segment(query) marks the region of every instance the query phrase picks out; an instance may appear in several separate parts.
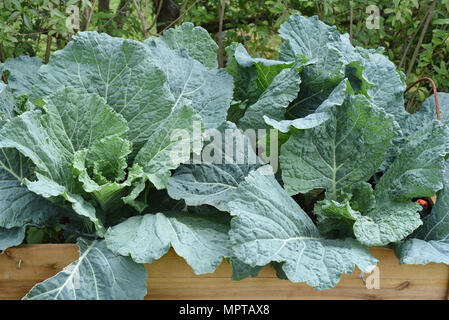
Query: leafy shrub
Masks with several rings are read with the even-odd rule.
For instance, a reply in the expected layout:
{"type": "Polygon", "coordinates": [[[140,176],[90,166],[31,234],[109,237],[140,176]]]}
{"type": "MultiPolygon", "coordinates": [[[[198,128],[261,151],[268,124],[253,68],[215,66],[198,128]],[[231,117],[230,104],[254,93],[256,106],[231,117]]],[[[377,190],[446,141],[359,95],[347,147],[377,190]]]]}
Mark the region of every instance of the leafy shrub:
{"type": "Polygon", "coordinates": [[[441,122],[437,120],[433,98],[426,100],[419,113],[411,114],[404,110],[404,77],[382,53],[382,48],[369,50],[351,45],[348,38],[315,18],[306,18],[296,14],[280,27],[280,35],[285,39],[279,51],[279,60],[252,58],[241,45],[234,44],[227,49],[228,59],[226,70],[217,69],[217,46],[205,30],[188,23],[166,32],[159,38],[151,37],[143,43],[91,32],[80,32],[63,50],[57,51],[46,66],[32,58],[22,57],[0,66],[7,74],[8,85],[1,85],[0,173],[3,181],[0,199],[0,249],[21,244],[27,229],[57,227],[65,241],[77,240],[81,257],[55,276],[37,285],[27,294],[26,299],[142,299],[146,293],[146,274],[143,264],[159,259],[172,247],[198,274],[214,272],[224,257],[230,261],[234,280],[255,276],[264,265],[272,264],[280,277],[296,282],[305,282],[320,290],[334,288],[343,273],[351,273],[356,265],[363,271],[370,272],[378,262],[365,247],[393,244],[401,261],[407,263],[449,262],[447,191],[449,180],[445,157],[449,152],[449,130],[445,124],[449,117],[449,94],[440,93],[441,122]],[[228,141],[212,138],[212,133],[236,129],[272,129],[268,138],[278,137],[280,146],[262,150],[263,137],[256,142],[238,131],[236,138],[243,142],[243,149],[228,158],[227,152],[218,152],[228,141]],[[414,199],[432,196],[439,192],[438,202],[430,214],[422,217],[422,208],[414,199]],[[273,155],[279,152],[280,174],[275,174],[262,158],[261,150],[273,155]],[[173,158],[173,153],[186,136],[195,137],[195,132],[204,139],[189,141],[188,152],[173,158]],[[195,162],[197,155],[212,149],[217,162],[195,162]],[[176,128],[181,131],[172,139],[176,128]]]}

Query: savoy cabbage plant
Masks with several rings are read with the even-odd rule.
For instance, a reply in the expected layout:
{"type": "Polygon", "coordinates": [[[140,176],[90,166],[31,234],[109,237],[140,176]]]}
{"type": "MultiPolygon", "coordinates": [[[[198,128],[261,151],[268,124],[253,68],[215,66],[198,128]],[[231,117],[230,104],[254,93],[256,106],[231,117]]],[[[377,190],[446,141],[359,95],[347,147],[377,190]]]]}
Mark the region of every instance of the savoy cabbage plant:
{"type": "Polygon", "coordinates": [[[230,262],[234,281],[256,275],[266,265],[274,266],[280,278],[306,283],[320,290],[334,288],[343,273],[352,273],[355,267],[369,273],[377,263],[366,247],[393,245],[401,263],[424,264],[431,262],[449,263],[449,164],[446,160],[449,149],[449,94],[439,93],[441,121],[437,120],[433,96],[424,102],[419,112],[410,115],[404,108],[405,79],[379,49],[366,49],[352,46],[348,37],[313,17],[307,18],[296,14],[280,27],[280,33],[284,40],[277,61],[251,57],[242,45],[234,44],[227,48],[227,67],[218,70],[216,44],[205,30],[187,23],[140,43],[93,32],[80,32],[44,66],[38,58],[19,57],[0,65],[0,72],[7,77],[7,84],[0,83],[0,251],[22,243],[30,227],[57,227],[63,241],[78,243],[80,258],[55,276],[33,287],[24,299],[142,299],[147,293],[145,263],[152,263],[172,248],[190,265],[196,274],[211,273],[226,259],[230,262]],[[230,145],[222,138],[231,129],[235,139],[243,142],[243,147],[230,155],[222,150],[230,145]],[[187,153],[172,157],[179,142],[196,134],[200,139],[189,142],[187,153]],[[415,200],[436,195],[438,199],[431,212],[426,212],[415,200]],[[261,129],[270,134],[254,139],[246,129],[261,129]],[[212,149],[214,161],[196,161],[201,154],[212,149]],[[279,155],[279,167],[261,155],[279,155]],[[262,142],[273,139],[278,143],[264,149],[262,142]],[[175,130],[181,130],[180,140],[172,139],[175,130]]]}

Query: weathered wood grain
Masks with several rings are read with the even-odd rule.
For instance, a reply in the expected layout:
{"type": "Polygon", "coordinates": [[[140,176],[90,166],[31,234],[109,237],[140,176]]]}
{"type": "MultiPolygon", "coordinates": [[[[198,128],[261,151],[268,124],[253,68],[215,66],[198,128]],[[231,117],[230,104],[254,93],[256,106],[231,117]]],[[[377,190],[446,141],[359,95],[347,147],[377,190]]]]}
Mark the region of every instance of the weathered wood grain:
{"type": "MultiPolygon", "coordinates": [[[[230,280],[230,271],[228,263],[224,261],[215,273],[197,276],[187,264],[171,250],[168,254],[151,265],[147,265],[147,270],[149,274],[147,299],[444,299],[448,299],[449,266],[441,264],[431,264],[424,266],[400,265],[392,250],[384,248],[372,248],[371,253],[379,259],[380,281],[380,289],[367,289],[357,268],[353,274],[343,276],[336,288],[320,292],[304,284],[295,284],[288,281],[277,279],[274,270],[269,267],[264,268],[257,278],[251,278],[236,282],[230,280]]],[[[76,245],[47,245],[25,245],[8,249],[6,253],[0,256],[0,299],[19,299],[24,296],[33,285],[54,275],[67,265],[77,259],[78,251],[76,245]]]]}

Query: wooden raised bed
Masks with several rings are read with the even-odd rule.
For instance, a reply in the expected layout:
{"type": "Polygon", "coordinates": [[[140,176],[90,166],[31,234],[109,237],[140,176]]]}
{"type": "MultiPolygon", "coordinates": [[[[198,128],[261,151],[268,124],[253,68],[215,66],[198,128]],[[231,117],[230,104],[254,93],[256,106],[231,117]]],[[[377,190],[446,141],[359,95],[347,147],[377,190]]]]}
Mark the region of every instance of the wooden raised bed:
{"type": "MultiPolygon", "coordinates": [[[[370,251],[379,260],[380,280],[380,289],[367,289],[357,268],[353,274],[344,275],[339,284],[333,289],[320,292],[304,284],[296,284],[277,278],[272,268],[268,267],[261,271],[258,277],[246,279],[238,282],[230,280],[230,269],[228,263],[224,261],[215,273],[197,276],[186,263],[171,250],[168,254],[151,265],[147,265],[148,277],[148,294],[145,299],[282,299],[448,299],[449,275],[449,266],[442,264],[429,264],[425,266],[407,265],[400,265],[392,250],[384,248],[374,248],[370,251]]],[[[21,299],[33,285],[54,275],[64,267],[79,258],[77,245],[61,244],[63,245],[45,244],[43,245],[22,245],[18,247],[8,249],[5,254],[0,255],[0,299],[21,299]]]]}

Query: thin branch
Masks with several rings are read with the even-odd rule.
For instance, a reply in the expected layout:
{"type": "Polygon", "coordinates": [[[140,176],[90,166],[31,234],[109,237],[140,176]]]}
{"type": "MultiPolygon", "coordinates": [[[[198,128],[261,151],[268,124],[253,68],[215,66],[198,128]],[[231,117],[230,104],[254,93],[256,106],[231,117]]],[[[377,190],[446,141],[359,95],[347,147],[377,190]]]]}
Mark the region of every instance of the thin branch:
{"type": "Polygon", "coordinates": [[[148,27],[148,31],[152,31],[151,30],[154,26],[156,23],[160,13],[162,6],[164,2],[164,0],[159,0],[159,2],[157,10],[156,15],[150,26],[148,27]]]}
{"type": "Polygon", "coordinates": [[[120,14],[126,9],[128,2],[125,2],[123,6],[121,8],[117,8],[116,12],[115,12],[114,16],[109,19],[102,25],[96,30],[99,31],[101,30],[112,21],[116,19],[119,14],[120,14]]]}
{"type": "Polygon", "coordinates": [[[184,11],[187,5],[189,0],[185,0],[181,6],[180,9],[180,13],[181,11],[182,13],[183,9],[184,11]]]}
{"type": "Polygon", "coordinates": [[[36,45],[36,47],[35,51],[37,52],[38,51],[41,39],[41,34],[39,34],[38,37],[36,45]]]}
{"type": "Polygon", "coordinates": [[[45,54],[45,58],[44,63],[47,64],[48,64],[50,56],[52,40],[52,36],[51,35],[47,35],[46,49],[45,54]]]}
{"type": "Polygon", "coordinates": [[[248,53],[249,51],[249,50],[246,39],[246,35],[242,29],[241,31],[241,36],[243,40],[243,44],[245,48],[247,51],[248,53]]]}
{"type": "Polygon", "coordinates": [[[290,14],[290,10],[287,0],[283,0],[283,3],[285,7],[288,14],[290,14]]]}
{"type": "MultiPolygon", "coordinates": [[[[61,37],[56,37],[56,41],[57,49],[60,50],[61,50],[63,45],[62,46],[62,41],[61,37]]],[[[70,33],[69,34],[70,36],[70,33]]]]}
{"type": "Polygon", "coordinates": [[[46,34],[50,31],[54,29],[44,29],[46,30],[36,31],[38,32],[22,33],[13,33],[10,35],[15,36],[28,36],[35,35],[46,34]]]}
{"type": "Polygon", "coordinates": [[[417,45],[414,52],[409,66],[406,74],[406,78],[408,79],[412,71],[418,55],[420,49],[422,44],[429,25],[432,19],[433,13],[437,4],[438,0],[434,0],[429,8],[428,13],[425,24],[424,23],[423,29],[421,34],[417,45]]]}
{"type": "Polygon", "coordinates": [[[333,17],[335,18],[346,15],[352,10],[356,10],[357,11],[358,9],[362,9],[365,7],[363,6],[358,6],[354,7],[351,7],[350,10],[345,11],[338,14],[334,14],[333,17]]]}
{"type": "Polygon", "coordinates": [[[136,1],[137,0],[132,0],[138,14],[142,24],[143,34],[144,32],[144,37],[147,38],[149,37],[146,20],[144,13],[144,12],[141,11],[139,6],[136,1]]]}
{"type": "Polygon", "coordinates": [[[222,36],[223,30],[223,25],[224,13],[226,2],[226,0],[222,0],[221,2],[221,6],[219,14],[219,22],[218,41],[218,45],[219,49],[218,50],[218,60],[219,68],[224,68],[224,63],[223,44],[223,34],[222,36]]]}
{"type": "Polygon", "coordinates": [[[87,21],[88,15],[89,17],[89,12],[90,12],[88,7],[87,4],[84,8],[84,12],[82,16],[83,20],[83,21],[87,21]]]}
{"type": "Polygon", "coordinates": [[[95,10],[96,5],[97,1],[98,0],[94,0],[93,4],[89,13],[89,15],[86,22],[85,30],[88,31],[90,24],[93,13],[95,10]]]}
{"type": "Polygon", "coordinates": [[[407,104],[405,110],[406,108],[406,111],[410,113],[411,112],[411,108],[414,103],[416,99],[416,97],[419,91],[417,89],[413,94],[412,98],[411,98],[407,104]]]}
{"type": "Polygon", "coordinates": [[[318,0],[315,0],[315,4],[319,19],[322,20],[322,14],[320,9],[318,0]]]}
{"type": "Polygon", "coordinates": [[[416,37],[416,36],[421,28],[424,24],[428,15],[428,12],[426,12],[426,13],[422,20],[420,24],[413,34],[404,51],[400,62],[398,66],[398,69],[401,69],[404,64],[405,63],[408,52],[411,46],[411,45],[416,37]]]}
{"type": "Polygon", "coordinates": [[[351,6],[350,13],[350,42],[352,42],[353,36],[353,12],[354,14],[353,9],[351,6]]]}
{"type": "Polygon", "coordinates": [[[5,55],[3,48],[3,43],[0,43],[0,61],[3,62],[6,60],[5,55]]]}
{"type": "Polygon", "coordinates": [[[188,7],[186,11],[182,13],[179,17],[166,26],[162,31],[158,33],[158,35],[162,35],[164,31],[165,31],[175,24],[176,23],[186,15],[199,1],[200,0],[196,0],[193,4],[188,7]]]}

